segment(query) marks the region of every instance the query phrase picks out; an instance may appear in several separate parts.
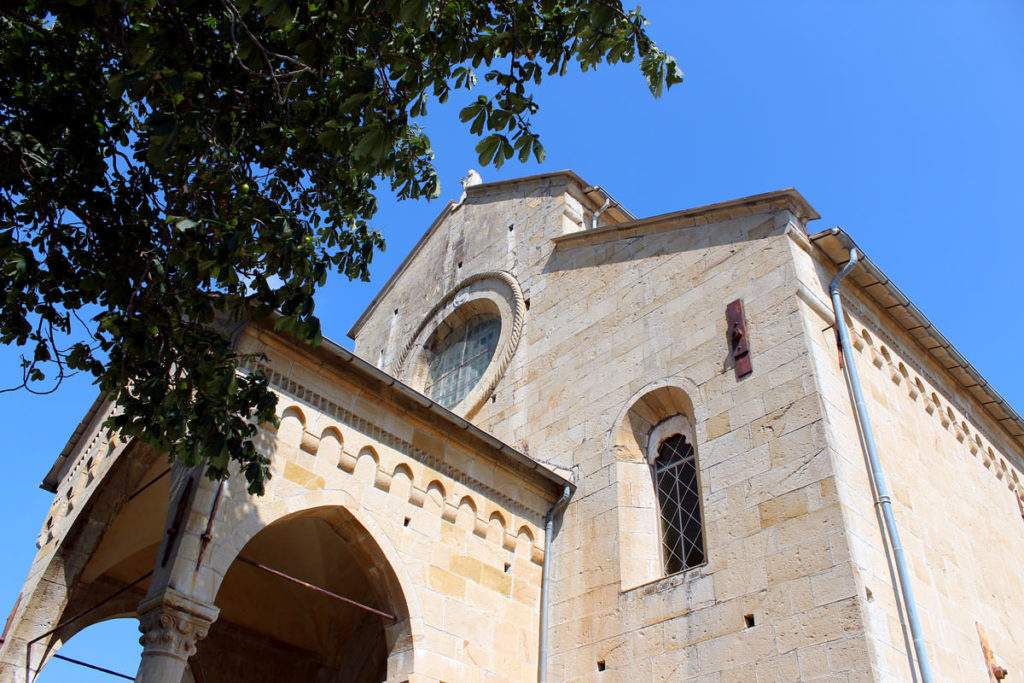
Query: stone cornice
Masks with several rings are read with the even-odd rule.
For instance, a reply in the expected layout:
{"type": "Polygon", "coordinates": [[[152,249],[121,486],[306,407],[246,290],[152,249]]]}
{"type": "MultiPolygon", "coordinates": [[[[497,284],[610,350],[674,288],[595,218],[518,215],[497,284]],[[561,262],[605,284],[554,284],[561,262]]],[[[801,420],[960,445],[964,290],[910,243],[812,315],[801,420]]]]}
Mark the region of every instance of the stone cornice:
{"type": "Polygon", "coordinates": [[[443,431],[461,435],[491,452],[496,462],[513,469],[518,468],[526,476],[532,477],[548,486],[552,502],[556,501],[566,485],[575,491],[575,484],[527,455],[515,449],[385,372],[332,341],[325,338],[320,346],[313,347],[296,344],[293,338],[273,330],[272,322],[253,322],[253,333],[260,342],[273,344],[271,340],[275,339],[295,353],[307,356],[312,370],[322,364],[341,375],[350,373],[356,377],[356,384],[397,395],[410,407],[426,413],[423,417],[429,422],[439,419],[444,426],[443,431]]]}
{"type": "MultiPolygon", "coordinates": [[[[328,368],[353,386],[363,388],[385,402],[395,402],[396,412],[425,425],[435,424],[446,441],[463,441],[468,452],[481,453],[519,480],[532,481],[540,494],[552,504],[566,487],[575,490],[575,484],[488,433],[336,344],[325,339],[319,347],[300,346],[290,337],[272,329],[272,323],[254,323],[251,334],[262,343],[278,349],[317,374],[328,368]]],[[[434,467],[434,455],[421,452],[410,444],[280,372],[262,363],[251,361],[247,369],[261,367],[276,388],[369,434],[380,432],[379,438],[385,442],[395,441],[392,447],[434,467]]],[[[488,492],[491,488],[464,473],[452,471],[449,476],[465,483],[476,482],[474,486],[488,492]]],[[[546,509],[532,512],[546,513],[546,509]]]]}
{"type": "Polygon", "coordinates": [[[707,224],[728,219],[788,209],[802,224],[820,217],[810,204],[793,188],[756,195],[615,224],[595,229],[570,233],[552,239],[558,247],[576,246],[611,241],[669,230],[707,224]]]}

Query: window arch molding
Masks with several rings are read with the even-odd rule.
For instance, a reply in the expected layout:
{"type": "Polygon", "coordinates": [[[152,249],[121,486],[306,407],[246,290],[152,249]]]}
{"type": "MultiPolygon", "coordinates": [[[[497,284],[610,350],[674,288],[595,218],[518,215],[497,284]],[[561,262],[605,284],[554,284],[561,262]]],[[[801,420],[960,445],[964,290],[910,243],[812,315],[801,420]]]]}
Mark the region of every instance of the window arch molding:
{"type": "Polygon", "coordinates": [[[691,445],[696,443],[690,418],[683,414],[677,414],[660,422],[651,429],[645,445],[645,452],[649,466],[653,466],[658,455],[658,450],[660,446],[666,439],[675,434],[682,434],[691,445]]]}
{"type": "MultiPolygon", "coordinates": [[[[698,395],[696,386],[684,378],[677,378],[648,385],[636,393],[623,408],[609,433],[608,448],[618,489],[617,526],[620,578],[620,589],[626,591],[669,576],[701,576],[701,571],[691,572],[697,564],[681,569],[682,573],[668,571],[664,562],[664,538],[661,512],[652,463],[656,460],[659,446],[677,433],[695,448],[694,464],[699,476],[699,436],[696,429],[701,424],[690,396],[698,395]]],[[[695,486],[699,496],[704,560],[707,556],[706,529],[703,507],[703,496],[698,475],[695,486]]]]}

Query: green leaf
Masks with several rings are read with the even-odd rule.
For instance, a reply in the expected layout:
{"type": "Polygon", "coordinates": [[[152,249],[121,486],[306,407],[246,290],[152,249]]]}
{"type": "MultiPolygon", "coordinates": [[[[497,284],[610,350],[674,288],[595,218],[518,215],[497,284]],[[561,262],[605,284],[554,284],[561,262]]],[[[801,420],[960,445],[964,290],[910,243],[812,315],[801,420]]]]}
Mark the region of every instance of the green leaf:
{"type": "Polygon", "coordinates": [[[423,28],[426,23],[426,19],[428,4],[425,0],[403,0],[399,14],[399,18],[403,22],[415,25],[418,28],[423,28]]]}
{"type": "Polygon", "coordinates": [[[426,114],[429,98],[445,102],[453,88],[487,90],[464,105],[458,116],[475,136],[479,162],[497,167],[514,158],[544,162],[544,150],[529,121],[537,109],[530,87],[565,71],[574,60],[586,71],[600,64],[641,58],[640,70],[655,95],[683,79],[677,64],[651,42],[639,12],[622,13],[620,3],[584,0],[539,0],[533,3],[439,3],[432,0],[313,0],[234,0],[232,7],[188,5],[159,12],[156,0],[73,2],[19,3],[19,18],[5,22],[0,61],[5,66],[2,143],[9,161],[0,171],[0,294],[0,341],[32,346],[24,371],[32,381],[57,379],[56,363],[85,372],[118,404],[118,414],[107,423],[177,460],[206,464],[209,477],[240,470],[254,493],[264,492],[270,465],[254,446],[251,420],[274,423],[276,398],[263,377],[240,378],[235,346],[223,330],[241,323],[274,325],[280,334],[315,343],[321,339],[312,296],[336,273],[367,280],[373,255],[385,244],[373,225],[381,182],[405,199],[439,197],[441,189],[428,136],[410,121],[426,114]],[[73,314],[85,318],[87,329],[72,323],[73,314]]]}
{"type": "Polygon", "coordinates": [[[500,136],[496,134],[491,134],[483,139],[477,144],[475,149],[478,154],[479,163],[484,166],[490,165],[500,145],[500,136]]]}
{"type": "Polygon", "coordinates": [[[535,138],[532,143],[534,157],[539,164],[543,164],[546,158],[546,152],[539,139],[535,138]]]}

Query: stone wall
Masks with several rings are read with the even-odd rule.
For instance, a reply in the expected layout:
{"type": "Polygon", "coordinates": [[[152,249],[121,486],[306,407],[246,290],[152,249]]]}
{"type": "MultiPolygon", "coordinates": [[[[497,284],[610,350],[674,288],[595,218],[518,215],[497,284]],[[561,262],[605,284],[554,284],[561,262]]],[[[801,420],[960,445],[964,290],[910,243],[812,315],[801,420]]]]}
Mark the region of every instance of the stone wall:
{"type": "MultiPolygon", "coordinates": [[[[349,626],[333,601],[303,597],[316,594],[238,564],[241,555],[370,604],[394,617],[382,627],[386,644],[366,641],[386,653],[389,681],[531,681],[537,672],[540,583],[544,556],[543,516],[560,492],[560,487],[471,434],[446,423],[331,355],[327,349],[305,349],[264,328],[250,327],[242,340],[242,351],[256,353],[279,398],[280,427],[261,429],[260,448],[271,458],[273,476],[263,497],[250,496],[237,473],[222,490],[195,470],[179,467],[163,480],[162,500],[150,501],[163,523],[151,530],[125,498],[145,484],[150,461],[128,481],[108,473],[120,464],[138,470],[130,453],[111,456],[90,485],[88,497],[114,511],[103,518],[95,508],[79,504],[73,514],[54,522],[53,537],[43,544],[3,653],[0,681],[24,680],[24,643],[124,585],[144,554],[141,571],[156,568],[155,574],[111,608],[99,610],[35,647],[32,668],[37,668],[72,634],[98,620],[134,611],[145,590],[147,603],[181,605],[206,618],[207,624],[174,633],[173,645],[181,657],[197,650],[212,671],[240,673],[248,668],[247,680],[270,680],[283,662],[259,662],[292,651],[295,665],[318,672],[318,680],[354,680],[351,670],[330,669],[353,661],[342,652],[334,653],[332,635],[374,633],[374,626],[349,626]],[[251,641],[276,641],[280,647],[250,648],[252,657],[221,657],[217,649],[241,634],[251,641]],[[267,533],[286,524],[304,537],[260,544],[267,533]],[[178,500],[185,500],[182,529],[171,535],[178,500]],[[345,565],[325,566],[333,558],[343,558],[345,565]],[[297,635],[311,628],[308,639],[297,635]]],[[[160,624],[143,616],[147,646],[164,642],[160,624]]],[[[61,506],[65,488],[78,481],[73,467],[57,489],[61,506]]],[[[85,434],[78,447],[91,449],[92,436],[85,434]]],[[[372,666],[357,675],[372,677],[372,666]]]]}
{"type": "MultiPolygon", "coordinates": [[[[706,225],[666,222],[661,230],[604,243],[584,237],[558,257],[574,266],[554,273],[547,288],[562,293],[549,317],[560,322],[561,337],[537,364],[541,367],[573,367],[573,371],[548,380],[552,397],[539,388],[536,404],[556,403],[563,423],[546,426],[552,439],[569,438],[579,488],[557,548],[554,679],[587,680],[602,668],[653,681],[703,677],[713,680],[804,680],[841,675],[850,679],[869,676],[860,608],[824,436],[823,412],[816,393],[794,292],[790,234],[802,228],[789,211],[768,209],[760,214],[708,217],[706,225]],[[657,536],[649,475],[633,465],[643,445],[621,438],[624,415],[666,386],[681,390],[692,405],[703,502],[707,564],[670,577],[650,576],[637,588],[625,565],[636,559],[635,548],[603,530],[616,527],[657,536]],[[736,297],[744,299],[754,373],[738,381],[728,357],[725,306],[736,297]],[[578,299],[588,304],[578,318],[562,313],[578,299]]],[[[652,424],[687,410],[676,401],[653,414],[652,424]]]]}
{"type": "MultiPolygon", "coordinates": [[[[447,434],[389,408],[383,398],[352,385],[351,379],[317,364],[284,358],[271,335],[269,345],[254,347],[267,355],[271,384],[281,395],[282,423],[276,435],[274,478],[256,516],[249,515],[245,525],[260,524],[305,509],[326,506],[346,492],[344,507],[367,526],[376,542],[393,549],[388,563],[409,581],[403,587],[413,621],[422,622],[415,649],[415,680],[434,681],[528,680],[536,674],[540,584],[543,555],[543,514],[551,504],[543,487],[447,434]]],[[[220,566],[238,552],[252,534],[240,524],[214,552],[213,566],[220,566]]]]}
{"type": "MultiPolygon", "coordinates": [[[[261,449],[272,458],[273,479],[264,498],[251,498],[237,475],[224,490],[182,467],[139,499],[131,496],[164,466],[104,441],[95,421],[84,427],[60,469],[52,517],[1,658],[0,682],[17,677],[25,641],[168,555],[148,585],[147,605],[165,598],[225,625],[199,646],[200,657],[216,657],[219,644],[270,638],[318,676],[340,676],[341,653],[314,647],[316,639],[378,638],[353,677],[370,677],[386,649],[389,681],[533,681],[537,672],[542,563],[551,562],[550,680],[605,680],[910,680],[904,639],[881,535],[836,355],[826,288],[835,266],[808,238],[804,224],[817,215],[796,192],[788,190],[635,221],[618,209],[592,230],[592,215],[604,198],[568,171],[469,188],[463,202],[449,205],[354,329],[357,353],[419,391],[436,334],[482,312],[502,318],[498,350],[479,387],[451,408],[485,433],[431,405],[331,344],[305,348],[260,325],[249,326],[241,342],[280,397],[280,427],[261,429],[261,449]],[[666,577],[661,524],[650,464],[659,439],[680,432],[695,446],[705,562],[666,577]],[[336,622],[327,602],[291,611],[282,595],[257,602],[239,598],[262,586],[238,571],[240,554],[342,583],[396,619],[336,622]],[[740,379],[731,360],[725,308],[735,298],[744,302],[753,373],[740,379]],[[578,487],[556,530],[551,558],[544,555],[543,519],[566,482],[537,463],[569,476],[578,487]],[[170,542],[174,502],[185,499],[184,530],[170,542]]],[[[985,675],[978,626],[1012,674],[1024,669],[1020,658],[1024,497],[1021,450],[985,409],[869,296],[848,286],[849,321],[895,508],[911,564],[933,666],[942,680],[977,680],[985,675]]],[[[218,659],[225,672],[242,670],[253,656],[218,659]]],[[[36,662],[74,632],[70,629],[41,644],[36,662]]],[[[159,640],[155,619],[145,616],[148,643],[159,640]]]]}
{"type": "Polygon", "coordinates": [[[580,186],[568,176],[471,188],[465,205],[441,218],[356,332],[357,352],[393,357],[405,333],[419,323],[404,312],[423,310],[462,278],[481,271],[512,270],[530,304],[518,350],[490,400],[472,420],[543,462],[571,471],[578,488],[554,541],[551,679],[560,681],[589,680],[603,672],[650,682],[703,676],[710,680],[871,678],[863,614],[827,445],[823,405],[818,395],[796,287],[794,253],[811,211],[795,193],[784,193],[585,231],[574,218],[597,207],[580,200],[580,186]],[[705,565],[665,578],[660,568],[658,520],[643,445],[623,426],[631,412],[648,415],[651,424],[680,415],[692,424],[696,439],[708,561],[705,565]],[[738,381],[728,358],[725,306],[742,297],[749,326],[754,374],[738,381]]]}
{"type": "MultiPolygon", "coordinates": [[[[986,680],[987,667],[980,642],[978,624],[985,630],[998,661],[1015,676],[1023,672],[1024,614],[1024,519],[1021,453],[1006,433],[960,385],[889,316],[848,281],[842,291],[858,368],[902,540],[907,555],[932,669],[938,681],[986,680]]],[[[828,435],[837,473],[838,491],[847,525],[877,674],[883,680],[909,680],[906,642],[898,618],[893,585],[864,462],[851,415],[850,401],[838,362],[827,288],[836,266],[815,249],[798,259],[801,280],[817,303],[804,309],[815,366],[828,418],[828,435]]]]}

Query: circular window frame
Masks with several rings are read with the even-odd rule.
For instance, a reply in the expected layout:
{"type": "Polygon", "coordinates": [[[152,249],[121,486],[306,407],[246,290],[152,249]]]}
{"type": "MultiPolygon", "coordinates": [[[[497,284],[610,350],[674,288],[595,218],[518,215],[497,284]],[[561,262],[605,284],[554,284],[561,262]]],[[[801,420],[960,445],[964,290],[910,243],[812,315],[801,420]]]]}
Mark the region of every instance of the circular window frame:
{"type": "Polygon", "coordinates": [[[424,318],[393,366],[391,373],[413,388],[422,392],[426,384],[430,356],[447,337],[452,332],[475,316],[486,315],[496,316],[500,321],[501,328],[494,354],[486,369],[474,387],[456,405],[446,407],[453,412],[468,418],[476,414],[493,393],[509,364],[519,342],[526,311],[524,296],[517,280],[509,273],[500,271],[482,273],[466,278],[441,299],[424,318]]]}

